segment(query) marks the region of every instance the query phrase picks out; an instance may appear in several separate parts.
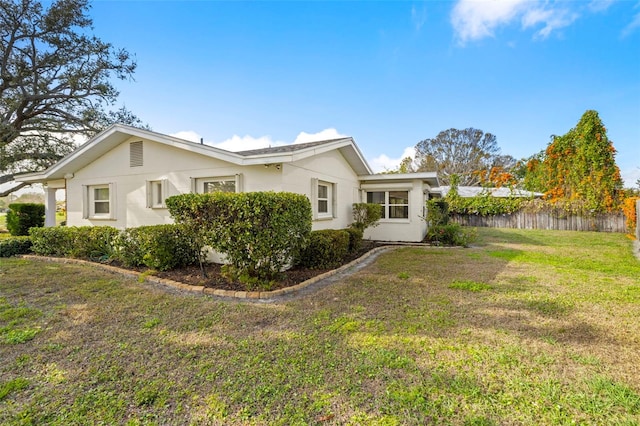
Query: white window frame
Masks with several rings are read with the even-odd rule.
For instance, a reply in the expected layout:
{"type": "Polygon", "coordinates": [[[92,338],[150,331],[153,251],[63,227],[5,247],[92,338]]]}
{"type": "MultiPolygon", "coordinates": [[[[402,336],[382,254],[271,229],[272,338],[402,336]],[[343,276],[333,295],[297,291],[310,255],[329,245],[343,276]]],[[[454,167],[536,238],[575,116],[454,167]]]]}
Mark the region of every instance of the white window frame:
{"type": "Polygon", "coordinates": [[[384,193],[384,203],[381,203],[383,209],[381,221],[399,222],[398,221],[404,222],[409,221],[410,217],[410,190],[400,189],[366,189],[366,199],[369,203],[369,193],[384,193]],[[407,195],[407,203],[400,204],[396,203],[392,204],[390,202],[390,192],[405,192],[407,195]],[[407,217],[397,218],[390,218],[391,207],[407,207],[407,217]]]}
{"type": "Polygon", "coordinates": [[[83,216],[86,219],[103,220],[116,220],[115,186],[114,182],[109,184],[84,185],[83,188],[84,189],[83,216]],[[100,199],[96,200],[96,190],[101,189],[108,189],[108,199],[100,199]],[[96,212],[96,203],[106,203],[108,207],[108,212],[104,213],[100,213],[96,212]]]}
{"type": "Polygon", "coordinates": [[[234,190],[233,192],[237,193],[242,192],[242,174],[235,174],[237,175],[225,176],[205,177],[191,178],[191,189],[192,193],[198,193],[200,194],[205,193],[206,184],[216,182],[234,182],[234,190]]]}
{"type": "Polygon", "coordinates": [[[159,180],[152,180],[146,182],[146,193],[147,203],[146,207],[154,209],[162,209],[166,208],[166,199],[168,196],[168,180],[164,179],[159,180]]]}
{"type": "Polygon", "coordinates": [[[337,218],[337,183],[326,181],[315,178],[311,180],[311,187],[313,215],[313,220],[325,220],[337,218]],[[327,207],[325,211],[320,211],[320,202],[322,201],[326,202],[327,207]],[[326,187],[326,194],[321,194],[320,187],[326,187]]]}

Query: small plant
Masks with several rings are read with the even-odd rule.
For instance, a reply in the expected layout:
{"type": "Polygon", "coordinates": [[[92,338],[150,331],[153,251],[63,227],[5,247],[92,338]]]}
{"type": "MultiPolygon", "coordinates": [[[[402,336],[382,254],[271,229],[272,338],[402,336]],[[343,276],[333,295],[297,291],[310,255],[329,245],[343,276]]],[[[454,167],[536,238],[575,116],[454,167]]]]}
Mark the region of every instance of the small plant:
{"type": "Polygon", "coordinates": [[[312,231],[310,235],[309,243],[306,248],[302,251],[297,261],[297,264],[314,269],[330,269],[340,264],[349,251],[349,233],[345,230],[320,230],[316,231],[312,231]]]}
{"type": "Polygon", "coordinates": [[[475,230],[467,229],[458,224],[453,223],[446,225],[438,225],[429,227],[425,240],[426,241],[436,245],[443,245],[468,247],[476,238],[475,230]]]}
{"type": "Polygon", "coordinates": [[[440,226],[447,225],[449,221],[449,204],[446,200],[442,199],[432,199],[427,201],[427,216],[426,218],[428,226],[440,226]]]}
{"type": "Polygon", "coordinates": [[[350,226],[364,232],[365,228],[374,227],[378,225],[382,215],[382,207],[380,204],[370,203],[353,203],[353,222],[350,226]]]}

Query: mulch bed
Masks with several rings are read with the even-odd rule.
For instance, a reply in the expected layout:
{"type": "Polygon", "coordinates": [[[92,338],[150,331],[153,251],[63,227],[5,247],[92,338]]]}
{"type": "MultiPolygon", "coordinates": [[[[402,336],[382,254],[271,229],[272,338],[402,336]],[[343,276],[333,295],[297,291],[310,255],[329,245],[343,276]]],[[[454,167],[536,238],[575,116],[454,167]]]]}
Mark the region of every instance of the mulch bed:
{"type": "MultiPolygon", "coordinates": [[[[247,291],[246,285],[241,283],[228,281],[221,273],[221,265],[217,264],[205,264],[206,278],[202,276],[201,270],[199,265],[195,265],[162,272],[158,272],[153,275],[163,278],[187,284],[207,287],[216,289],[238,291],[247,291]]],[[[299,267],[295,267],[284,272],[281,280],[277,281],[269,290],[275,290],[292,286],[300,283],[328,271],[327,269],[311,269],[299,267]]],[[[363,241],[359,250],[353,253],[343,260],[344,265],[358,258],[370,250],[383,244],[372,241],[363,241]]],[[[138,269],[140,272],[144,269],[138,269]]]]}

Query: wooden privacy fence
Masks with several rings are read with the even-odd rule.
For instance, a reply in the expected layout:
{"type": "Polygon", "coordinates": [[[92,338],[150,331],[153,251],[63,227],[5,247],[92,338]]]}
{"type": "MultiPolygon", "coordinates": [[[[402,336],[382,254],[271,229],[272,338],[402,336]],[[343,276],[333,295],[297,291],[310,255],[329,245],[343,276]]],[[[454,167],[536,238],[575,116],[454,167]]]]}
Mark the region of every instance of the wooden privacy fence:
{"type": "Polygon", "coordinates": [[[525,229],[566,230],[581,231],[619,232],[623,233],[627,232],[624,213],[599,214],[591,216],[565,215],[560,215],[556,213],[546,212],[529,213],[521,211],[509,214],[489,215],[469,215],[451,214],[451,221],[465,226],[525,229]]]}

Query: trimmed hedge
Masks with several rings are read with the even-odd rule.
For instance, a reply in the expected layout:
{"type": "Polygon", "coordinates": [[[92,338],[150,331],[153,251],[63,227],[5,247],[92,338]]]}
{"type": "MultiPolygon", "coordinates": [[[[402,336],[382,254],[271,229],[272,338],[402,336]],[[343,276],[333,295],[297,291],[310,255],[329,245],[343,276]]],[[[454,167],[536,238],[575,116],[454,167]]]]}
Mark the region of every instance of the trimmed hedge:
{"type": "Polygon", "coordinates": [[[311,230],[311,204],[305,195],[283,192],[277,193],[271,192],[227,193],[217,192],[206,194],[186,194],[170,197],[166,201],[169,211],[177,223],[185,224],[194,236],[194,241],[209,246],[225,255],[230,264],[226,269],[230,277],[244,283],[251,289],[258,286],[266,288],[296,256],[305,245],[311,230]]]}
{"type": "Polygon", "coordinates": [[[346,230],[335,230],[330,229],[326,230],[311,231],[308,245],[303,249],[298,258],[296,263],[304,267],[315,269],[329,269],[338,266],[343,260],[349,252],[350,240],[350,233],[346,230]]]}
{"type": "Polygon", "coordinates": [[[31,248],[32,244],[31,239],[27,236],[21,236],[4,239],[0,239],[0,257],[9,257],[18,255],[31,253],[31,248]]]}
{"type": "Polygon", "coordinates": [[[70,227],[51,227],[47,228],[31,228],[30,233],[33,245],[32,249],[35,254],[46,256],[50,256],[71,257],[70,253],[73,246],[73,242],[72,233],[74,228],[70,227]]]}
{"type": "Polygon", "coordinates": [[[180,225],[156,225],[154,226],[143,226],[135,228],[129,228],[119,233],[115,240],[115,259],[119,260],[127,267],[143,265],[156,270],[164,271],[198,263],[199,249],[194,247],[190,235],[185,227],[180,225]]]}
{"type": "Polygon", "coordinates": [[[44,226],[45,214],[45,208],[44,204],[28,203],[15,203],[8,205],[9,209],[6,216],[6,226],[12,236],[25,236],[29,235],[29,229],[33,227],[40,227],[44,226]]]}
{"type": "Polygon", "coordinates": [[[115,228],[107,226],[83,226],[81,227],[66,227],[32,228],[30,232],[33,244],[33,250],[36,254],[48,256],[55,256],[104,261],[110,260],[113,256],[114,250],[113,241],[120,231],[115,228]]]}
{"type": "Polygon", "coordinates": [[[126,229],[121,231],[113,227],[101,226],[34,228],[30,229],[33,252],[39,255],[65,257],[107,262],[116,260],[122,262],[126,267],[143,266],[163,271],[196,263],[198,259],[198,250],[194,249],[191,236],[184,227],[177,225],[158,225],[126,229]]]}

